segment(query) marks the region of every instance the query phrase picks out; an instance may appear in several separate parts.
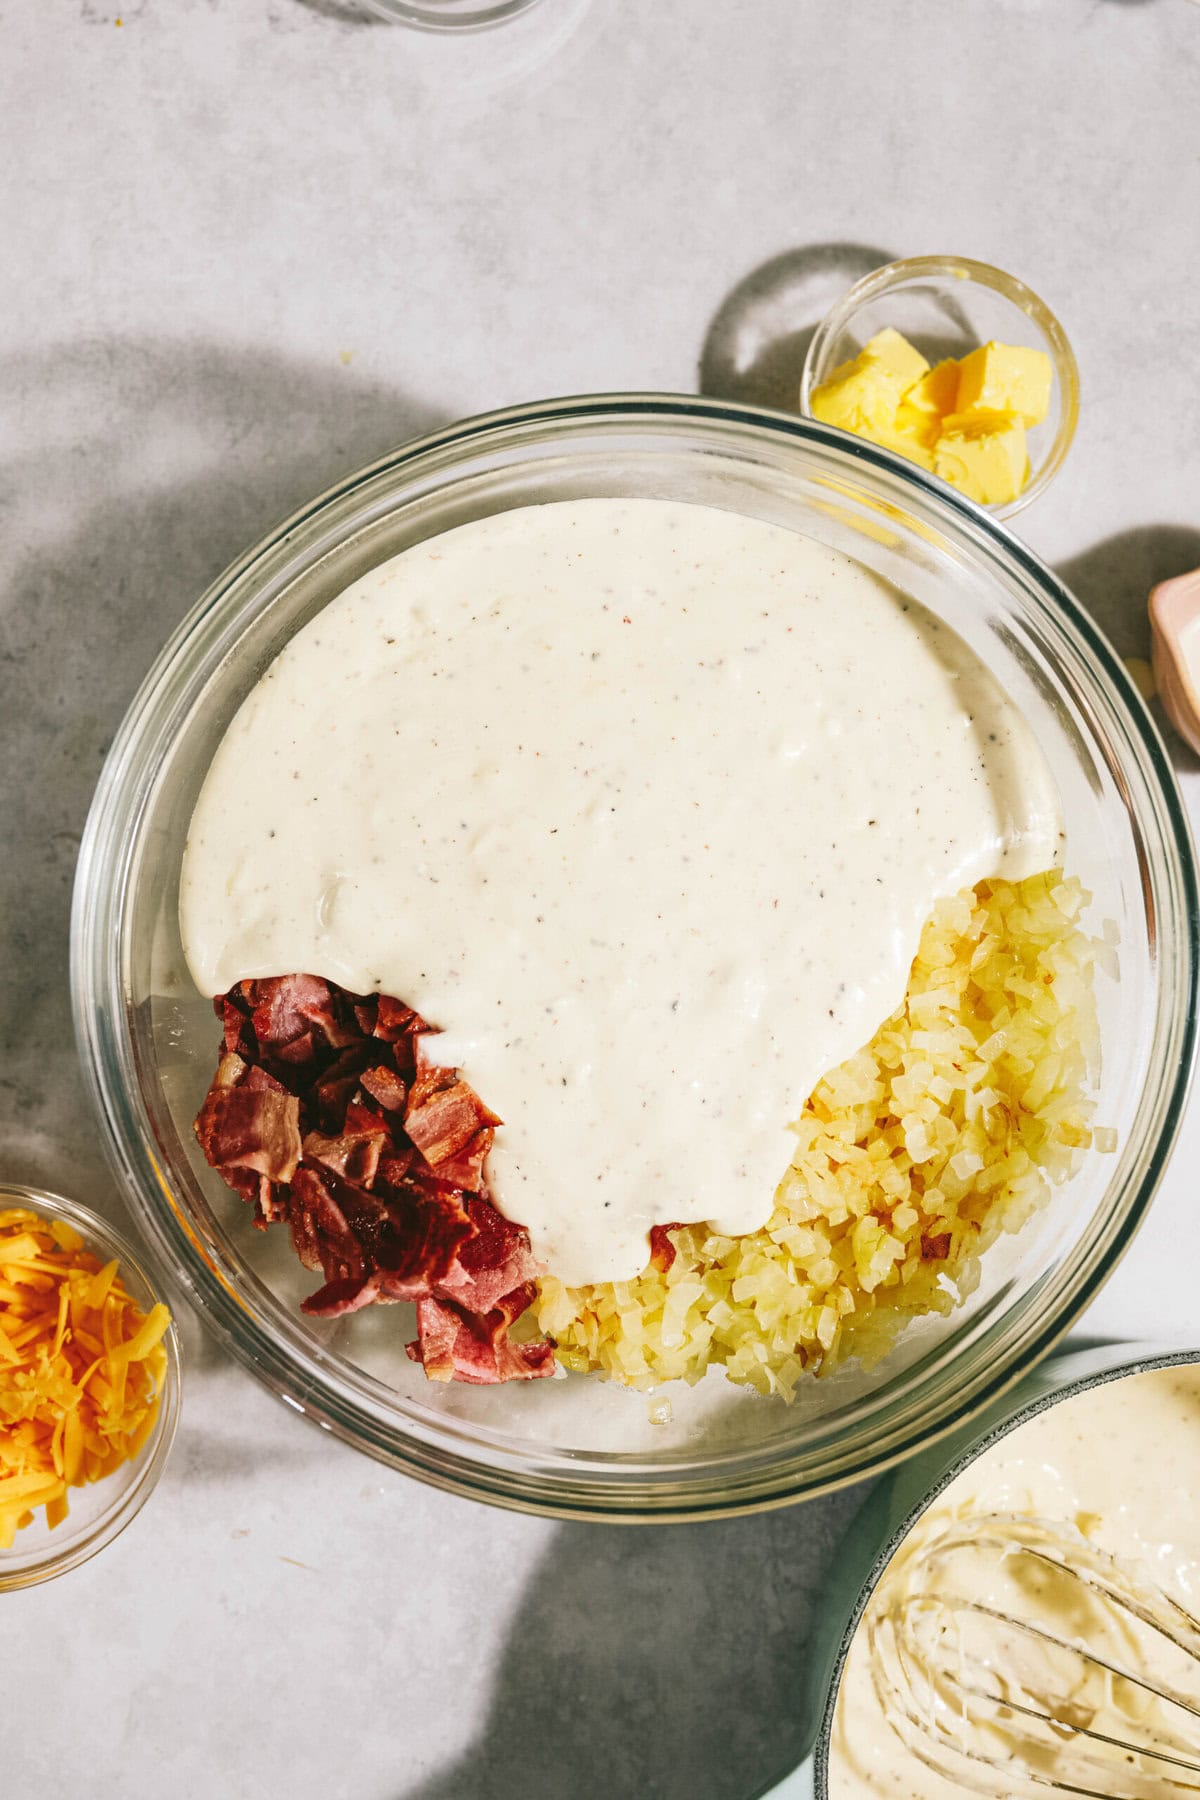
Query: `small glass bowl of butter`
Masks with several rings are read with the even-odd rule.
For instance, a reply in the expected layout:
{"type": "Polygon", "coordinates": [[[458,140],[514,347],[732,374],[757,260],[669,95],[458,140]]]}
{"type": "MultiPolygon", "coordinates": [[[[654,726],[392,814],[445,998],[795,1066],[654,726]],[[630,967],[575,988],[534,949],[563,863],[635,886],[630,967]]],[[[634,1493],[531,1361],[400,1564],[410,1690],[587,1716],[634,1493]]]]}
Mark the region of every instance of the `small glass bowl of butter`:
{"type": "Polygon", "coordinates": [[[828,312],[810,343],[802,376],[800,408],[805,415],[836,424],[909,459],[1001,517],[1011,517],[1043,491],[1062,463],[1073,439],[1079,409],[1079,376],[1075,357],[1061,325],[1043,301],[1021,281],[992,265],[951,256],[920,256],[889,263],[863,278],[828,312]]]}

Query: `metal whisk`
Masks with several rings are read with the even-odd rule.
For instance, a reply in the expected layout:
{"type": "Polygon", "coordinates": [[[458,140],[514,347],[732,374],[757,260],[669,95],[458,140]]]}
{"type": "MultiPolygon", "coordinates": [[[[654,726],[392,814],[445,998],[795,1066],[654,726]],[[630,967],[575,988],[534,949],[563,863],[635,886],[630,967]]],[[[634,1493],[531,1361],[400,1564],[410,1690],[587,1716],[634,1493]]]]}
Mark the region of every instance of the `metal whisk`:
{"type": "Polygon", "coordinates": [[[1200,1796],[1200,1624],[1144,1571],[1100,1551],[1071,1524],[1008,1514],[982,1514],[959,1519],[885,1575],[866,1618],[873,1678],[885,1715],[913,1754],[956,1787],[1005,1799],[1049,1791],[1096,1800],[1172,1800],[1176,1796],[1200,1796]]]}

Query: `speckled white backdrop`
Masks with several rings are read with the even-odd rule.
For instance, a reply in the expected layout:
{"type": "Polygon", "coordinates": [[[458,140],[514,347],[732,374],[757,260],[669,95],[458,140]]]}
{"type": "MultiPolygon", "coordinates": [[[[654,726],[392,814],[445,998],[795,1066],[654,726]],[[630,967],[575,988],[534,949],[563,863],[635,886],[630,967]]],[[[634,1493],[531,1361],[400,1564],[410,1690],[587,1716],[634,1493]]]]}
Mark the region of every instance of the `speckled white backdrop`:
{"type": "MultiPolygon", "coordinates": [[[[1143,597],[1151,580],[1200,562],[1200,8],[1177,0],[553,0],[503,32],[452,44],[367,19],[351,0],[128,0],[0,0],[0,1029],[0,1173],[63,1187],[119,1213],[75,1070],[66,999],[66,923],[74,855],[92,784],[116,720],[164,634],[224,563],[288,509],[405,436],[464,413],[554,393],[649,385],[788,402],[823,294],[871,260],[941,248],[1002,262],[1044,293],[1069,328],[1084,371],[1084,419],[1066,474],[1021,523],[1130,654],[1145,652],[1143,597]]],[[[179,1800],[610,1800],[742,1800],[789,1763],[813,1593],[853,1499],[845,1496],[771,1518],[668,1530],[552,1526],[449,1500],[362,1461],[279,1410],[189,1325],[187,1413],[163,1487],[126,1537],[72,1578],[2,1603],[3,1800],[104,1800],[144,1791],[179,1800]]],[[[1194,1288],[1200,1114],[1194,1109],[1162,1201],[1088,1327],[1200,1338],[1194,1288]]],[[[1200,795],[1196,763],[1175,746],[1194,812],[1200,795]]]]}

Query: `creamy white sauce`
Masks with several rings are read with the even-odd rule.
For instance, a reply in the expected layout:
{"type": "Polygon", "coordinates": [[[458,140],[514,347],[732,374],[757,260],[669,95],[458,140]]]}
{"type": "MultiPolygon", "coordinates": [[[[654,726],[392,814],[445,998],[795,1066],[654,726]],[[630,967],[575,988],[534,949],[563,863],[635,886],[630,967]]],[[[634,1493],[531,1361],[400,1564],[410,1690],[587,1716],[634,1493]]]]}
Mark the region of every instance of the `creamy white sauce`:
{"type": "MultiPolygon", "coordinates": [[[[829,1772],[829,1800],[961,1800],[964,1786],[930,1769],[902,1743],[877,1696],[868,1648],[869,1623],[894,1616],[912,1594],[928,1592],[929,1549],[956,1520],[996,1512],[1064,1522],[1127,1566],[1148,1573],[1154,1584],[1195,1614],[1200,1598],[1200,1366],[1184,1365],[1110,1381],[1051,1408],[996,1444],[960,1475],[918,1522],[889,1565],[852,1640],[836,1706],[829,1772]]],[[[1006,1563],[982,1556],[954,1559],[953,1593],[1035,1622],[1063,1639],[1083,1641],[1102,1654],[1109,1620],[1117,1621],[1116,1650],[1149,1681],[1175,1678],[1178,1661],[1152,1633],[1132,1634],[1110,1607],[1093,1612],[1081,1604],[1079,1589],[1057,1580],[1032,1583],[1027,1560],[1006,1563]]],[[[1109,1688],[1097,1728],[1143,1740],[1159,1720],[1145,1695],[1109,1688]]],[[[1066,1740],[1042,1771],[1063,1778],[1069,1771],[1071,1744],[1066,1740]]],[[[1002,1757],[1015,1747],[996,1731],[983,1748],[1002,1757]]],[[[1082,1666],[1062,1658],[1055,1666],[1056,1677],[1084,1673],[1082,1666]]]]}
{"type": "Polygon", "coordinates": [[[791,1150],[786,1128],[823,1072],[859,1048],[898,1003],[933,900],[987,876],[1021,877],[1060,860],[1060,819],[1051,776],[1022,718],[957,636],[855,562],[789,531],[719,510],[651,500],[551,503],[477,521],[410,549],[353,584],[291,641],[242,706],[216,755],[193,816],[182,875],[181,924],[197,986],[213,995],[246,977],[301,971],[400,997],[446,1033],[438,1047],[503,1119],[488,1165],[496,1205],[530,1229],[536,1254],[569,1284],[630,1278],[643,1268],[654,1223],[708,1219],[734,1235],[763,1225],[791,1150]]]}

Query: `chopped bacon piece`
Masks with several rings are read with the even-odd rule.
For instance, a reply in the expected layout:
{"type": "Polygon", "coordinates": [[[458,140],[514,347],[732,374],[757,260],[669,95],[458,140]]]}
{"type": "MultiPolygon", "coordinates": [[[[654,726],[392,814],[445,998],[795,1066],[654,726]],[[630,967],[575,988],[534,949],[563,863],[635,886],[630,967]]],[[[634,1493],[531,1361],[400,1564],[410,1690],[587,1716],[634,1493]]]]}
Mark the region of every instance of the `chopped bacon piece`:
{"type": "Polygon", "coordinates": [[[436,1168],[463,1150],[482,1128],[492,1127],[501,1122],[482,1102],[466,1082],[447,1069],[419,1074],[410,1093],[404,1117],[405,1130],[430,1165],[436,1168]]]}
{"type": "Polygon", "coordinates": [[[345,1132],[336,1136],[326,1136],[314,1131],[307,1133],[303,1140],[303,1154],[306,1164],[319,1164],[355,1183],[370,1187],[374,1179],[387,1134],[345,1132]]]}
{"type": "Polygon", "coordinates": [[[370,1189],[375,1178],[381,1156],[390,1143],[390,1132],[382,1116],[356,1100],[347,1107],[342,1131],[335,1136],[327,1136],[315,1131],[310,1132],[303,1138],[303,1153],[306,1164],[319,1163],[353,1183],[370,1189]]]}
{"type": "Polygon", "coordinates": [[[408,1094],[407,1084],[393,1070],[385,1065],[378,1065],[367,1069],[361,1075],[361,1086],[387,1111],[403,1112],[408,1094]]]}
{"type": "Polygon", "coordinates": [[[416,1282],[420,1292],[427,1292],[447,1275],[475,1229],[461,1195],[411,1182],[393,1191],[371,1193],[333,1179],[332,1185],[368,1260],[386,1276],[392,1298],[417,1298],[417,1293],[399,1293],[400,1286],[416,1282]]]}
{"type": "Polygon", "coordinates": [[[404,1184],[419,1159],[415,1147],[408,1146],[381,1157],[376,1179],[386,1186],[398,1187],[404,1184]]]}
{"type": "Polygon", "coordinates": [[[241,1056],[227,1048],[221,1056],[211,1085],[213,1089],[237,1087],[247,1072],[248,1064],[241,1056]]]}
{"type": "Polygon", "coordinates": [[[358,1278],[366,1272],[366,1264],[361,1244],[331,1190],[332,1185],[313,1169],[302,1165],[292,1181],[288,1208],[294,1244],[306,1266],[320,1266],[328,1281],[358,1278]],[[313,1246],[318,1261],[311,1263],[300,1246],[313,1246]]]}
{"type": "Polygon", "coordinates": [[[374,1022],[372,1027],[373,1035],[386,1042],[393,1044],[421,1033],[430,1031],[431,1027],[412,1009],[390,996],[382,994],[376,997],[374,1022]]]}
{"type": "Polygon", "coordinates": [[[378,1299],[378,1273],[353,1278],[343,1278],[330,1281],[302,1302],[302,1310],[310,1316],[337,1318],[357,1311],[378,1299]]]}
{"type": "MultiPolygon", "coordinates": [[[[314,1190],[310,1195],[304,1192],[302,1183],[299,1189],[294,1178],[285,1205],[285,1216],[289,1225],[293,1248],[304,1267],[313,1272],[323,1272],[321,1250],[322,1240],[318,1230],[317,1215],[320,1195],[314,1190]]],[[[307,1176],[311,1171],[302,1171],[307,1176]]]]}
{"type": "Polygon", "coordinates": [[[256,1213],[253,1223],[259,1230],[265,1230],[269,1224],[286,1217],[286,1200],[280,1196],[286,1192],[266,1176],[232,1167],[222,1169],[223,1178],[244,1200],[255,1207],[256,1213]]]}
{"type": "Polygon", "coordinates": [[[256,1050],[250,1019],[250,1008],[238,987],[214,1000],[214,1009],[222,1022],[225,1048],[229,1053],[236,1053],[248,1058],[254,1055],[256,1050]]]}
{"type": "Polygon", "coordinates": [[[489,1202],[471,1197],[467,1201],[467,1211],[476,1233],[460,1250],[453,1266],[437,1283],[437,1295],[474,1314],[487,1314],[500,1304],[502,1298],[532,1282],[536,1272],[527,1231],[504,1218],[489,1202]]]}
{"type": "Polygon", "coordinates": [[[421,1363],[429,1380],[451,1381],[455,1374],[454,1346],[462,1323],[462,1315],[451,1305],[427,1297],[417,1303],[418,1340],[405,1346],[411,1360],[421,1363]]]}
{"type": "Polygon", "coordinates": [[[949,1256],[952,1241],[950,1232],[932,1235],[923,1234],[920,1241],[920,1253],[922,1261],[943,1260],[949,1256]]]}
{"type": "Polygon", "coordinates": [[[279,1060],[304,1063],[312,1058],[313,1042],[312,1015],[331,1002],[328,984],[313,977],[295,976],[243,983],[242,990],[251,1007],[251,1023],[260,1054],[279,1060]]]}
{"type": "Polygon", "coordinates": [[[671,1268],[677,1253],[667,1233],[681,1228],[677,1222],[664,1225],[657,1225],[652,1227],[649,1234],[650,1249],[649,1264],[661,1273],[665,1273],[671,1268]]]}
{"type": "Polygon", "coordinates": [[[527,1231],[502,1217],[487,1197],[484,1166],[498,1120],[454,1069],[436,1064],[436,1033],[416,1012],[389,996],[357,996],[314,976],[296,975],[240,983],[213,1003],[224,1032],[220,1060],[195,1128],[203,1153],[231,1188],[256,1207],[256,1226],[285,1220],[302,1265],[324,1276],[324,1285],[302,1304],[309,1316],[340,1318],[371,1304],[416,1301],[419,1341],[408,1349],[433,1378],[489,1383],[552,1374],[553,1348],[546,1341],[511,1343],[509,1329],[533,1301],[535,1268],[527,1231]]]}
{"type": "Polygon", "coordinates": [[[418,1342],[407,1346],[409,1357],[423,1365],[428,1378],[441,1381],[455,1380],[478,1385],[499,1383],[510,1379],[538,1379],[554,1374],[553,1347],[546,1341],[514,1343],[508,1335],[513,1319],[526,1309],[534,1295],[531,1284],[518,1290],[485,1316],[467,1313],[452,1304],[431,1298],[417,1302],[418,1342]]]}
{"type": "Polygon", "coordinates": [[[243,1034],[246,1023],[245,1016],[232,1001],[225,997],[218,997],[214,1004],[223,1026],[223,1041],[226,1052],[232,1054],[239,1052],[243,1047],[243,1034]]]}
{"type": "Polygon", "coordinates": [[[250,1064],[246,1070],[240,1084],[249,1091],[269,1091],[279,1094],[288,1094],[290,1090],[261,1066],[250,1064]]]}
{"type": "Polygon", "coordinates": [[[196,1135],[208,1160],[216,1167],[254,1171],[275,1181],[286,1182],[295,1174],[302,1153],[299,1128],[300,1104],[295,1096],[274,1089],[251,1086],[248,1081],[235,1086],[213,1085],[196,1120],[196,1135]]]}
{"type": "Polygon", "coordinates": [[[255,1224],[262,1228],[287,1215],[280,1188],[295,1172],[301,1151],[298,1126],[300,1102],[262,1069],[248,1064],[238,1055],[226,1052],[221,1057],[212,1087],[195,1122],[196,1135],[207,1160],[220,1170],[227,1183],[256,1209],[255,1224]]]}
{"type": "Polygon", "coordinates": [[[372,1047],[364,1043],[357,1043],[342,1049],[317,1077],[311,1089],[311,1097],[321,1128],[331,1135],[337,1135],[349,1105],[360,1085],[362,1071],[370,1060],[372,1047]]]}
{"type": "Polygon", "coordinates": [[[284,1085],[260,1066],[249,1062],[237,1053],[227,1052],[221,1055],[212,1085],[213,1090],[242,1087],[249,1091],[269,1091],[284,1095],[289,1091],[284,1085]]]}
{"type": "Polygon", "coordinates": [[[460,1190],[479,1192],[484,1187],[483,1166],[494,1135],[493,1127],[485,1127],[476,1132],[457,1154],[438,1163],[434,1172],[438,1182],[460,1190]]]}
{"type": "Polygon", "coordinates": [[[366,1037],[373,1035],[378,1014],[378,996],[370,995],[353,1000],[353,1012],[360,1031],[366,1037]]]}

